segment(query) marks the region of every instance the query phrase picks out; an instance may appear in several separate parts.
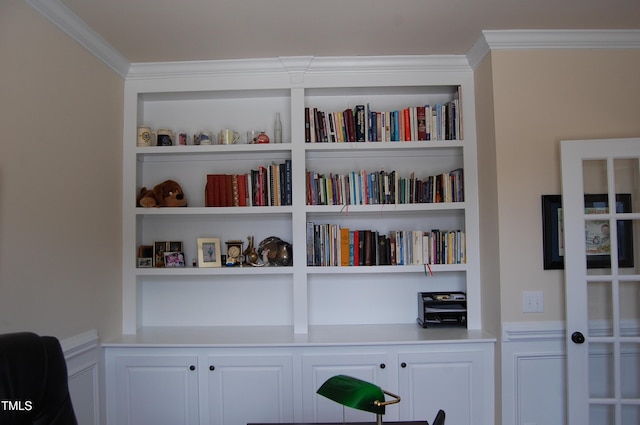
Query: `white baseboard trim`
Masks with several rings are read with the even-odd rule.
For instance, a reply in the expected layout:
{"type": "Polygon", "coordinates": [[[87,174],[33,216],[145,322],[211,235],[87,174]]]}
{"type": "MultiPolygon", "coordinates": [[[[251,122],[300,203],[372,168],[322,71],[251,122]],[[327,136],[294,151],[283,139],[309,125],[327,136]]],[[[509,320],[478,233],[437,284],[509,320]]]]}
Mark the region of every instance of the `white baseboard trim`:
{"type": "Polygon", "coordinates": [[[97,330],[94,329],[65,339],[60,340],[60,343],[67,362],[74,357],[78,356],[88,351],[98,348],[99,340],[97,330]]]}
{"type": "Polygon", "coordinates": [[[67,364],[69,387],[75,412],[79,423],[90,425],[100,425],[100,375],[101,353],[98,334],[96,330],[91,330],[60,341],[67,364]]]}

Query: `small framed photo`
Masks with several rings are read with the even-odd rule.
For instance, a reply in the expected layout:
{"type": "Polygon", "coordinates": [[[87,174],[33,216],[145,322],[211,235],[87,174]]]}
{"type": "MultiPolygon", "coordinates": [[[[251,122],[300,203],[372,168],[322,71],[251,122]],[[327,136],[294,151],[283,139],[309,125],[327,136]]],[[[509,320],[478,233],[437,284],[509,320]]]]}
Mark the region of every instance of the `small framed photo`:
{"type": "Polygon", "coordinates": [[[198,267],[221,267],[222,263],[221,258],[221,253],[220,238],[198,238],[198,267]]]}
{"type": "Polygon", "coordinates": [[[174,267],[185,267],[184,254],[181,252],[164,252],[164,259],[165,267],[169,268],[174,267]]]}
{"type": "Polygon", "coordinates": [[[153,267],[153,246],[149,245],[141,245],[138,249],[138,261],[137,266],[140,268],[148,268],[153,267]]]}
{"type": "Polygon", "coordinates": [[[137,267],[140,268],[151,268],[153,264],[153,260],[152,257],[139,257],[138,260],[137,267]]]}
{"type": "Polygon", "coordinates": [[[183,243],[176,241],[158,241],[154,242],[153,249],[153,267],[165,267],[165,253],[170,252],[176,252],[183,253],[183,243]]]}
{"type": "MultiPolygon", "coordinates": [[[[564,269],[564,222],[561,195],[542,195],[543,235],[543,266],[545,270],[552,269],[564,269]]],[[[587,268],[611,268],[610,260],[609,225],[607,221],[594,220],[585,223],[586,252],[587,268]]],[[[628,220],[620,220],[617,224],[618,253],[619,267],[633,267],[633,253],[632,222],[628,220]]],[[[591,214],[608,213],[608,198],[606,194],[585,194],[585,214],[591,214]]],[[[624,213],[631,212],[631,194],[617,194],[615,207],[617,213],[624,213]]]]}

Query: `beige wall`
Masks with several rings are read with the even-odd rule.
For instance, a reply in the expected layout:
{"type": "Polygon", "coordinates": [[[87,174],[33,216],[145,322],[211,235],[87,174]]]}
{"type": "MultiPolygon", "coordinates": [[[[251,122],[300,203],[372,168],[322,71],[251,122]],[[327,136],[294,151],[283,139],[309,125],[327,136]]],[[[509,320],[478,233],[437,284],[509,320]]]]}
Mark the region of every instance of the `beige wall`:
{"type": "Polygon", "coordinates": [[[500,257],[496,254],[499,250],[499,231],[496,154],[492,68],[491,56],[489,55],[476,70],[474,74],[475,97],[477,117],[478,165],[478,180],[479,192],[480,228],[480,250],[482,293],[482,325],[484,330],[489,332],[496,337],[497,341],[495,361],[495,412],[502,412],[502,399],[499,395],[502,391],[501,378],[502,374],[501,361],[501,341],[499,337],[501,331],[500,298],[500,257]]]}
{"type": "Polygon", "coordinates": [[[121,321],[121,246],[120,242],[121,144],[123,100],[123,80],[87,51],[21,1],[0,1],[0,203],[0,333],[27,330],[66,338],[95,328],[104,337],[119,330],[121,321]]]}
{"type": "MultiPolygon", "coordinates": [[[[563,271],[543,270],[542,247],[541,194],[561,194],[559,142],[566,139],[640,137],[640,50],[520,50],[515,51],[495,51],[491,53],[496,157],[480,155],[480,176],[490,176],[494,167],[497,174],[497,189],[499,232],[498,236],[499,280],[502,322],[564,320],[564,300],[563,271]],[[522,293],[526,290],[544,290],[544,313],[522,313],[522,293]]],[[[494,228],[492,207],[484,202],[481,208],[484,220],[480,227],[494,228]]],[[[479,143],[491,148],[488,131],[479,133],[479,143]]],[[[482,240],[483,249],[496,249],[489,237],[482,240]]],[[[483,267],[494,267],[495,261],[483,261],[483,267]]],[[[481,187],[481,193],[491,192],[493,187],[481,187]]],[[[491,177],[479,182],[491,185],[491,177]]]]}

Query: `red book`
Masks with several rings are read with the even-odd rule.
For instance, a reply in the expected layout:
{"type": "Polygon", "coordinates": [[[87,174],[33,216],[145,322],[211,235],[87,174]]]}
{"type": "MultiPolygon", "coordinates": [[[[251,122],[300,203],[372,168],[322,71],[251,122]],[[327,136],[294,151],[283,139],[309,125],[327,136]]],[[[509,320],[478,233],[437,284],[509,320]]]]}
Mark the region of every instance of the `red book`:
{"type": "Polygon", "coordinates": [[[205,194],[205,207],[210,207],[214,206],[213,203],[213,198],[214,188],[213,184],[214,176],[210,174],[208,174],[206,179],[205,194]]]}
{"type": "Polygon", "coordinates": [[[247,182],[246,175],[244,174],[239,174],[237,177],[238,184],[238,188],[239,206],[247,206],[247,182]]]}
{"type": "Polygon", "coordinates": [[[221,199],[221,186],[220,181],[224,178],[224,174],[211,174],[207,176],[206,195],[205,202],[205,206],[214,207],[218,207],[222,206],[221,199]]]}
{"type": "Polygon", "coordinates": [[[403,111],[404,121],[404,140],[407,141],[411,141],[411,125],[410,112],[409,108],[405,108],[403,111]]]}

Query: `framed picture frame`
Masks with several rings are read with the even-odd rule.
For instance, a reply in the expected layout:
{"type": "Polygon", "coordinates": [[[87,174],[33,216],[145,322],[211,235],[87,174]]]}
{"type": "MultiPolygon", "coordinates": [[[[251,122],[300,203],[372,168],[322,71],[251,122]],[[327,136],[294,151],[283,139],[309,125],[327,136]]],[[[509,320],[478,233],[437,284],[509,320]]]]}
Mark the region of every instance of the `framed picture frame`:
{"type": "Polygon", "coordinates": [[[198,244],[198,267],[222,267],[220,238],[198,238],[197,242],[198,244]]]}
{"type": "Polygon", "coordinates": [[[153,261],[152,257],[140,257],[139,259],[138,257],[137,267],[140,268],[151,268],[153,263],[153,261]]]}
{"type": "Polygon", "coordinates": [[[165,267],[170,268],[181,267],[185,267],[184,253],[180,252],[176,252],[170,251],[172,252],[164,252],[164,259],[165,267]]]}
{"type": "MultiPolygon", "coordinates": [[[[543,266],[545,270],[564,268],[564,231],[561,195],[542,195],[543,241],[543,266]]],[[[608,222],[596,220],[585,226],[587,268],[610,268],[610,257],[606,242],[608,238],[608,222]]],[[[618,224],[617,234],[618,244],[618,259],[619,267],[633,267],[633,237],[631,220],[620,220],[618,224]]],[[[608,206],[607,194],[585,194],[585,213],[607,212],[608,206]]],[[[616,194],[616,212],[622,213],[631,212],[631,194],[616,194]]]]}
{"type": "Polygon", "coordinates": [[[165,267],[165,253],[170,252],[178,252],[183,253],[183,242],[179,241],[155,241],[153,247],[153,267],[165,267]]]}
{"type": "Polygon", "coordinates": [[[142,268],[149,268],[153,267],[153,245],[140,245],[138,248],[138,260],[137,267],[142,268]]]}

